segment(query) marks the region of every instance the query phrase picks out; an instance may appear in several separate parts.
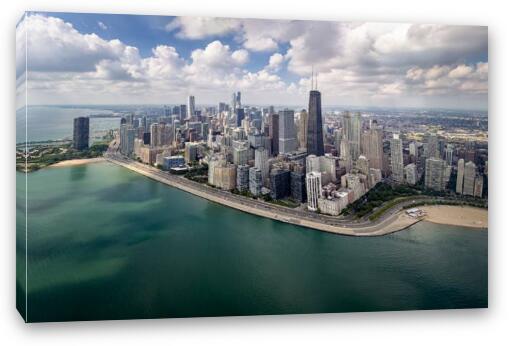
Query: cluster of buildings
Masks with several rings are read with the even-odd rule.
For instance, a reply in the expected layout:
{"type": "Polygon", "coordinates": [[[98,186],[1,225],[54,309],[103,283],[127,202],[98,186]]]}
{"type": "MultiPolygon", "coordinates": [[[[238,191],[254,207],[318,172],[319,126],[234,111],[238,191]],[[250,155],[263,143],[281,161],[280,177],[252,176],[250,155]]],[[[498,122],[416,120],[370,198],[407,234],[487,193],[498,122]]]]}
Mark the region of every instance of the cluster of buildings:
{"type": "MultiPolygon", "coordinates": [[[[457,172],[456,193],[482,198],[484,176],[474,162],[474,158],[467,160],[471,152],[451,143],[446,143],[434,133],[427,133],[423,141],[407,140],[405,134],[393,129],[386,128],[372,118],[363,118],[360,113],[345,112],[326,117],[322,117],[321,93],[313,87],[309,94],[308,108],[298,111],[286,108],[277,110],[272,106],[266,108],[243,106],[240,92],[233,93],[231,103],[222,102],[215,106],[197,108],[195,96],[189,96],[187,104],[164,108],[164,114],[153,116],[129,114],[122,119],[119,133],[121,153],[151,165],[158,165],[167,170],[185,169],[195,165],[208,166],[208,184],[220,189],[273,199],[289,199],[305,205],[309,210],[331,215],[339,215],[348,205],[362,197],[370,189],[383,180],[395,184],[417,185],[423,181],[427,188],[440,191],[448,189],[452,173],[457,172]]],[[[487,174],[487,159],[484,166],[487,174]]]]}

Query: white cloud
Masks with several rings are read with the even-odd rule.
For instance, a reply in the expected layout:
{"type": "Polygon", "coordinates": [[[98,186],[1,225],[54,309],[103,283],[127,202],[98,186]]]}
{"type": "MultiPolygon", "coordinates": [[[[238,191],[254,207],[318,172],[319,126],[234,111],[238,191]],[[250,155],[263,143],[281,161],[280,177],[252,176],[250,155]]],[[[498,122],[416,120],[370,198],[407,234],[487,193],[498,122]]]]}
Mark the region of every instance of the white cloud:
{"type": "Polygon", "coordinates": [[[282,64],[284,60],[284,56],[283,55],[279,53],[274,53],[276,54],[271,55],[269,59],[269,64],[267,65],[267,69],[274,71],[278,71],[281,67],[282,64]]]}
{"type": "Polygon", "coordinates": [[[236,19],[207,17],[177,17],[167,24],[165,28],[168,32],[171,32],[177,30],[177,37],[184,39],[201,39],[213,36],[220,36],[233,31],[239,27],[240,21],[236,19]]]}
{"type": "Polygon", "coordinates": [[[107,30],[108,28],[108,26],[102,22],[101,21],[97,21],[99,22],[97,23],[99,27],[103,30],[107,30]]]}
{"type": "MultiPolygon", "coordinates": [[[[115,94],[126,102],[154,100],[167,101],[171,96],[182,98],[188,91],[201,95],[211,102],[216,102],[234,90],[240,90],[262,103],[306,102],[311,66],[317,72],[318,86],[324,96],[324,104],[356,103],[368,105],[391,99],[394,103],[399,100],[440,95],[452,95],[451,102],[457,102],[459,96],[467,98],[471,95],[486,95],[488,91],[488,63],[483,61],[487,53],[487,30],[481,27],[459,27],[400,24],[316,22],[306,21],[273,21],[238,19],[179,17],[165,27],[181,39],[200,39],[216,37],[203,47],[192,51],[189,57],[182,57],[174,46],[160,45],[153,48],[149,56],[141,57],[138,48],[126,44],[118,40],[106,40],[95,34],[83,34],[61,19],[39,15],[30,15],[17,27],[17,57],[24,55],[24,33],[29,26],[28,44],[31,87],[48,100],[58,98],[70,101],[80,97],[98,101],[108,97],[116,100],[115,94]],[[249,60],[259,56],[256,52],[272,52],[266,64],[260,71],[249,69],[249,60]],[[225,45],[225,39],[215,39],[225,35],[235,35],[233,43],[225,45]],[[281,78],[290,74],[301,78],[291,83],[281,78]]],[[[17,59],[18,78],[24,70],[24,59],[17,59]]]]}
{"type": "Polygon", "coordinates": [[[18,30],[23,33],[28,27],[27,38],[29,61],[29,68],[33,71],[55,71],[68,72],[72,71],[79,72],[91,71],[95,70],[95,65],[105,59],[117,59],[122,56],[129,47],[118,40],[112,40],[108,41],[101,38],[95,34],[82,34],[75,29],[72,25],[58,18],[39,15],[28,15],[18,27],[18,30]]]}
{"type": "Polygon", "coordinates": [[[463,64],[455,65],[436,65],[428,69],[416,67],[409,69],[406,74],[406,78],[411,86],[414,92],[421,92],[428,95],[437,94],[448,94],[457,95],[464,92],[477,94],[481,93],[488,94],[488,63],[478,63],[475,65],[467,65],[463,64]]]}

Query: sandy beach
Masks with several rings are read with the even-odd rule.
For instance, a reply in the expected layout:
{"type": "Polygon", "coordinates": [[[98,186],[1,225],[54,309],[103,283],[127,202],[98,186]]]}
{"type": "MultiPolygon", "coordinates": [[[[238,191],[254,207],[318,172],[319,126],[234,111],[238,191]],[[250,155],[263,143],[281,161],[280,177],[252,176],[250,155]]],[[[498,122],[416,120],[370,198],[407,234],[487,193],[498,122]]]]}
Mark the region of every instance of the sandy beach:
{"type": "Polygon", "coordinates": [[[435,223],[476,228],[482,228],[487,230],[488,226],[488,210],[484,209],[464,206],[454,206],[441,205],[437,206],[424,206],[419,208],[426,212],[427,214],[424,218],[424,220],[435,223]]]}
{"type": "Polygon", "coordinates": [[[62,161],[52,165],[49,167],[67,167],[81,165],[85,164],[101,162],[105,160],[103,157],[98,157],[94,158],[82,159],[77,159],[62,161]]]}

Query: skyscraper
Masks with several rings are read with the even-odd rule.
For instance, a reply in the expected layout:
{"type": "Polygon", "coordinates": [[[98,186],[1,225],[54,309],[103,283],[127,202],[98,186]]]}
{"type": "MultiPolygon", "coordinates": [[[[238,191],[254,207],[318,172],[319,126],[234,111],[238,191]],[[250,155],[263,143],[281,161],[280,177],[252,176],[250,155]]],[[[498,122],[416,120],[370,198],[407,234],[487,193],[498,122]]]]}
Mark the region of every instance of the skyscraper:
{"type": "Polygon", "coordinates": [[[427,158],[440,158],[439,149],[438,138],[435,132],[428,135],[427,148],[427,158]]]}
{"type": "Polygon", "coordinates": [[[308,209],[312,211],[317,211],[318,207],[318,199],[321,195],[321,173],[312,171],[306,174],[306,185],[308,205],[308,209]]]}
{"type": "Polygon", "coordinates": [[[457,178],[456,183],[456,193],[461,194],[463,194],[463,190],[464,174],[465,164],[464,159],[459,159],[458,162],[457,178]]]}
{"type": "Polygon", "coordinates": [[[242,106],[241,97],[241,93],[239,90],[236,95],[236,106],[239,108],[243,107],[242,106]]]}
{"type": "Polygon", "coordinates": [[[89,117],[78,117],[74,118],[73,135],[73,147],[78,150],[88,149],[89,145],[89,117]]]}
{"type": "Polygon", "coordinates": [[[187,106],[185,104],[181,104],[179,108],[180,108],[179,115],[179,120],[181,121],[185,119],[187,114],[187,106]]]}
{"type": "Polygon", "coordinates": [[[379,126],[375,126],[364,132],[362,138],[362,151],[370,163],[370,167],[381,170],[383,167],[383,131],[379,126]]]}
{"type": "Polygon", "coordinates": [[[270,191],[271,189],[270,196],[274,199],[282,199],[290,196],[290,171],[285,169],[273,169],[270,173],[270,191]]]}
{"type": "Polygon", "coordinates": [[[445,155],[447,164],[451,166],[453,161],[454,147],[454,145],[452,144],[447,144],[446,150],[445,151],[445,155]]]}
{"type": "Polygon", "coordinates": [[[300,113],[299,118],[298,139],[299,144],[299,148],[304,149],[308,148],[307,147],[307,142],[308,120],[308,115],[307,111],[303,109],[300,113]]]}
{"type": "Polygon", "coordinates": [[[297,150],[297,141],[295,128],[294,117],[294,111],[286,109],[279,112],[279,153],[285,154],[297,150]]]}
{"type": "Polygon", "coordinates": [[[435,190],[440,191],[444,190],[446,186],[449,179],[447,172],[447,166],[445,161],[441,159],[432,157],[427,159],[425,165],[425,187],[435,190]]]}
{"type": "Polygon", "coordinates": [[[235,110],[236,122],[236,126],[239,127],[242,125],[242,120],[244,119],[245,115],[244,109],[242,108],[238,108],[235,110]]]}
{"type": "Polygon", "coordinates": [[[314,154],[315,155],[320,156],[324,155],[323,128],[322,118],[321,101],[321,93],[317,90],[311,90],[309,96],[309,103],[307,121],[307,151],[308,155],[314,154]]]}
{"type": "Polygon", "coordinates": [[[405,168],[406,182],[410,185],[414,185],[416,184],[418,179],[417,172],[417,168],[415,164],[413,163],[406,165],[405,168]]]}
{"type": "Polygon", "coordinates": [[[248,190],[249,188],[249,171],[250,167],[247,165],[239,165],[238,167],[237,165],[236,187],[240,192],[244,192],[248,190]]]}
{"type": "Polygon", "coordinates": [[[187,118],[190,119],[194,116],[195,112],[195,97],[191,95],[188,97],[187,114],[187,118]]]}
{"type": "Polygon", "coordinates": [[[291,172],[291,197],[296,201],[298,201],[302,203],[306,201],[307,197],[306,188],[306,174],[303,172],[297,172],[293,171],[295,172],[291,172]]]}
{"type": "Polygon", "coordinates": [[[482,198],[483,193],[483,189],[484,179],[482,175],[477,175],[475,179],[474,186],[474,197],[477,197],[482,198]]]}
{"type": "Polygon", "coordinates": [[[474,186],[475,182],[476,172],[477,171],[476,166],[473,162],[470,161],[465,164],[464,173],[464,177],[463,194],[473,196],[474,194],[474,186]]]}
{"type": "Polygon", "coordinates": [[[392,139],[390,140],[391,158],[391,162],[392,178],[395,182],[402,183],[404,182],[404,170],[403,155],[402,140],[400,139],[398,134],[394,134],[392,139]]]}
{"type": "Polygon", "coordinates": [[[279,114],[275,113],[271,113],[269,117],[269,136],[271,140],[271,149],[272,155],[276,154],[276,156],[279,152],[279,114]]]}
{"type": "Polygon", "coordinates": [[[343,138],[348,144],[347,146],[352,163],[357,160],[360,154],[360,145],[361,123],[361,116],[359,112],[352,116],[348,111],[343,114],[343,124],[342,122],[343,130],[343,138]]]}
{"type": "Polygon", "coordinates": [[[249,170],[249,189],[252,195],[257,196],[261,194],[262,184],[262,175],[261,170],[255,167],[251,167],[249,170]]]}
{"type": "Polygon", "coordinates": [[[263,184],[266,185],[267,180],[269,176],[269,169],[268,154],[268,150],[262,147],[260,147],[255,150],[255,167],[261,170],[263,184]]]}

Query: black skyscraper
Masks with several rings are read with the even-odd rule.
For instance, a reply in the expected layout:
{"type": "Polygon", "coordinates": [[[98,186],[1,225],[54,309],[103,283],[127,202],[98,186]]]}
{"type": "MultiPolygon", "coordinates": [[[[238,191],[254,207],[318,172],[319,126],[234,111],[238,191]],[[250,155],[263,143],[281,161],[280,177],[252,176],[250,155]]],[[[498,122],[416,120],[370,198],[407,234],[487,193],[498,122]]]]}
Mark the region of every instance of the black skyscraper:
{"type": "Polygon", "coordinates": [[[324,156],[323,128],[322,120],[321,103],[321,95],[319,91],[315,90],[310,90],[309,101],[308,118],[307,125],[307,151],[308,155],[313,154],[317,156],[324,156]]]}
{"type": "Polygon", "coordinates": [[[244,109],[242,108],[237,108],[236,111],[236,123],[237,127],[240,127],[242,124],[242,120],[244,119],[245,115],[244,109]]]}
{"type": "Polygon", "coordinates": [[[88,149],[89,141],[89,117],[79,117],[74,119],[73,138],[73,147],[78,150],[88,149]]]}

